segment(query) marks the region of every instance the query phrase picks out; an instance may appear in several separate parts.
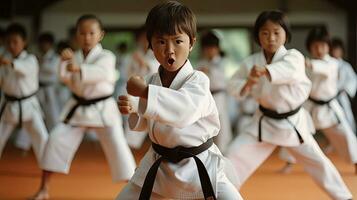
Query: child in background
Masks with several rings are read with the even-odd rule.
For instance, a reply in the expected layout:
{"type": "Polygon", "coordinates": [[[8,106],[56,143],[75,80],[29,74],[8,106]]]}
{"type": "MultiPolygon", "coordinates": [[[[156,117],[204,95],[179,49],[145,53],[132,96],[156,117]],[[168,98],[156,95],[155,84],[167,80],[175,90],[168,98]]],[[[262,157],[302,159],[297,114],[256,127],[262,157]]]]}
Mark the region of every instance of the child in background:
{"type": "Polygon", "coordinates": [[[295,49],[287,50],[284,45],[290,40],[291,35],[286,16],[281,11],[265,11],[258,16],[254,28],[254,39],[262,48],[261,52],[255,53],[244,60],[240,68],[232,78],[229,87],[229,91],[238,98],[250,94],[255,98],[259,106],[253,117],[253,121],[238,136],[232,143],[228,151],[228,156],[236,168],[239,179],[239,187],[243,184],[273,151],[278,146],[282,146],[288,149],[303,166],[306,171],[332,199],[351,199],[352,196],[335,167],[323,153],[312,136],[314,129],[310,115],[302,106],[309,96],[311,83],[305,73],[305,63],[304,56],[295,49]]]}
{"type": "Polygon", "coordinates": [[[48,133],[41,114],[41,109],[36,94],[39,87],[38,82],[38,73],[39,69],[38,62],[35,56],[28,53],[25,49],[27,42],[27,37],[25,29],[22,25],[14,23],[14,24],[9,25],[5,32],[6,44],[7,51],[4,55],[0,55],[0,86],[4,96],[4,100],[0,108],[0,157],[7,141],[14,129],[18,126],[25,129],[26,133],[24,134],[29,134],[33,149],[36,157],[40,164],[48,137],[48,133]]]}
{"type": "Polygon", "coordinates": [[[339,65],[338,61],[329,55],[329,46],[330,42],[329,35],[325,27],[312,29],[309,33],[306,42],[306,46],[310,53],[311,59],[307,60],[306,64],[308,75],[312,82],[312,89],[305,106],[311,115],[316,129],[321,131],[325,135],[332,146],[339,154],[343,158],[354,164],[356,175],[357,173],[357,139],[352,129],[348,123],[346,116],[336,98],[338,94],[338,79],[339,65]]]}
{"type": "Polygon", "coordinates": [[[199,70],[203,71],[210,79],[210,89],[213,97],[216,103],[217,109],[218,109],[221,127],[219,134],[215,137],[214,142],[223,153],[232,139],[232,130],[229,118],[227,103],[226,83],[225,68],[224,68],[226,63],[224,57],[220,54],[223,54],[220,48],[220,43],[219,39],[216,34],[212,31],[207,31],[201,35],[201,60],[198,62],[199,70]]]}
{"type": "Polygon", "coordinates": [[[67,103],[62,113],[62,118],[63,122],[55,126],[51,133],[42,162],[42,167],[43,171],[40,189],[33,198],[37,200],[49,198],[49,183],[51,176],[54,172],[68,174],[71,166],[71,162],[87,130],[92,130],[96,132],[108,161],[112,173],[113,181],[126,181],[130,179],[134,172],[135,166],[135,161],[126,142],[123,132],[120,114],[116,103],[112,95],[114,91],[115,79],[115,57],[113,53],[102,48],[100,42],[104,35],[103,27],[101,22],[95,15],[83,15],[78,20],[76,24],[76,37],[81,49],[73,53],[71,49],[62,50],[60,68],[60,78],[72,92],[72,97],[67,103]]]}

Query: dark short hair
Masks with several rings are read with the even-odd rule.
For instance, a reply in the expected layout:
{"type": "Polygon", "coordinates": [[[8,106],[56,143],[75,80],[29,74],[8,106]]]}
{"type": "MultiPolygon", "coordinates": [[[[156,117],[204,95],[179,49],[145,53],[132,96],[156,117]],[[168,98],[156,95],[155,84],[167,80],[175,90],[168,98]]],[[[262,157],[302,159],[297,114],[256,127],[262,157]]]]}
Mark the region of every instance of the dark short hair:
{"type": "Polygon", "coordinates": [[[330,37],[328,32],[325,26],[320,26],[322,27],[316,27],[310,30],[307,37],[306,42],[306,46],[307,50],[310,50],[310,47],[313,42],[324,42],[330,45],[330,37]]]}
{"type": "Polygon", "coordinates": [[[331,39],[331,48],[340,48],[344,51],[345,50],[343,41],[339,38],[335,38],[331,39]]]}
{"type": "Polygon", "coordinates": [[[151,9],[146,19],[145,25],[147,33],[146,33],[149,44],[149,48],[151,48],[151,40],[154,34],[163,35],[173,35],[177,33],[185,33],[189,36],[191,45],[192,44],[196,35],[196,19],[194,14],[189,8],[182,4],[176,1],[169,1],[157,5],[151,9]]]}
{"type": "Polygon", "coordinates": [[[284,43],[287,43],[291,41],[291,34],[290,25],[288,21],[287,17],[283,12],[275,10],[271,10],[273,11],[265,11],[260,14],[256,20],[255,23],[253,32],[256,43],[260,45],[259,36],[259,32],[261,28],[267,21],[271,21],[280,25],[284,30],[286,34],[286,42],[284,43]]]}
{"type": "Polygon", "coordinates": [[[210,30],[211,31],[207,31],[202,33],[200,41],[201,47],[212,47],[212,46],[220,48],[219,47],[220,43],[219,39],[214,32],[210,30]]]}
{"type": "Polygon", "coordinates": [[[40,34],[38,38],[38,42],[41,43],[47,43],[45,42],[52,44],[54,44],[55,40],[53,34],[49,32],[45,32],[41,34],[40,34]]]}
{"type": "Polygon", "coordinates": [[[96,15],[90,14],[87,14],[80,16],[77,21],[76,24],[76,30],[77,30],[79,26],[83,21],[90,20],[94,20],[98,22],[99,26],[100,29],[103,30],[103,25],[101,21],[96,15]]]}
{"type": "Polygon", "coordinates": [[[24,40],[26,40],[27,36],[26,30],[25,30],[24,26],[18,23],[14,23],[10,24],[7,28],[5,32],[5,36],[7,37],[11,35],[16,34],[20,36],[24,40]]]}

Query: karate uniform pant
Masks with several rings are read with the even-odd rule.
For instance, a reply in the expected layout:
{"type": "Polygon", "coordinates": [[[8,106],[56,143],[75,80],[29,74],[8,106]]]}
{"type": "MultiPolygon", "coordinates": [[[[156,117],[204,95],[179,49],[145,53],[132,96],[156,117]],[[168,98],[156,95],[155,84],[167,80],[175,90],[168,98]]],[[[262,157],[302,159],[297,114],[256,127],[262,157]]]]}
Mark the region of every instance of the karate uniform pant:
{"type": "MultiPolygon", "coordinates": [[[[70,169],[71,163],[76,152],[83,138],[85,133],[88,128],[84,127],[74,127],[70,125],[61,123],[54,128],[51,133],[46,148],[42,162],[42,166],[44,170],[55,172],[68,174],[70,169]]],[[[126,142],[121,125],[118,123],[115,125],[110,127],[96,128],[91,128],[96,132],[109,164],[111,170],[113,181],[116,182],[130,179],[134,172],[136,166],[134,158],[126,142]]]]}
{"type": "Polygon", "coordinates": [[[229,144],[232,140],[232,129],[227,108],[227,96],[225,92],[219,92],[221,93],[214,94],[213,97],[216,103],[219,114],[220,124],[221,122],[221,128],[219,133],[214,139],[215,144],[216,144],[222,153],[224,153],[229,144]]]}
{"type": "MultiPolygon", "coordinates": [[[[342,200],[351,199],[352,195],[343,181],[340,175],[335,167],[327,157],[323,153],[311,134],[310,137],[306,139],[303,144],[295,147],[284,147],[296,158],[297,162],[302,164],[305,170],[321,188],[325,190],[330,197],[337,200],[342,200]]],[[[229,149],[227,157],[231,160],[236,169],[239,180],[239,188],[253,173],[271,154],[277,146],[273,144],[264,142],[258,142],[257,138],[247,133],[242,133],[235,139],[229,149]]]]}
{"type": "Polygon", "coordinates": [[[49,85],[51,86],[41,87],[38,93],[38,97],[43,111],[44,113],[46,126],[50,131],[59,121],[59,103],[57,98],[55,88],[56,90],[55,85],[49,85]]]}
{"type": "Polygon", "coordinates": [[[346,94],[348,93],[342,92],[337,98],[337,99],[343,110],[346,116],[348,122],[353,131],[356,132],[356,126],[353,111],[352,113],[352,108],[350,100],[348,95],[346,94]]]}
{"type": "MultiPolygon", "coordinates": [[[[356,164],[357,162],[357,138],[356,136],[350,127],[346,120],[342,120],[340,124],[333,127],[321,130],[322,132],[326,137],[332,146],[334,150],[336,150],[340,157],[341,157],[348,162],[356,164]]],[[[292,155],[284,148],[283,147],[279,153],[279,155],[280,159],[292,163],[296,163],[296,160],[293,155],[292,155]]]]}
{"type": "MultiPolygon", "coordinates": [[[[22,125],[26,135],[27,133],[28,135],[34,151],[34,153],[38,161],[38,163],[40,163],[43,155],[48,138],[48,133],[41,115],[37,112],[33,113],[33,118],[27,121],[23,121],[22,125]]],[[[11,134],[14,130],[17,124],[8,123],[1,119],[0,124],[0,158],[3,150],[11,134]]]]}
{"type": "MultiPolygon", "coordinates": [[[[233,184],[228,181],[224,181],[226,182],[218,182],[217,197],[218,200],[241,200],[243,199],[236,188],[233,185],[233,184]]],[[[131,182],[129,182],[122,190],[116,199],[117,200],[138,200],[140,195],[141,189],[142,188],[138,186],[131,182]]],[[[168,199],[156,193],[152,192],[150,200],[161,200],[168,199]]],[[[168,182],[168,187],[175,187],[174,184],[169,184],[168,182]]]]}

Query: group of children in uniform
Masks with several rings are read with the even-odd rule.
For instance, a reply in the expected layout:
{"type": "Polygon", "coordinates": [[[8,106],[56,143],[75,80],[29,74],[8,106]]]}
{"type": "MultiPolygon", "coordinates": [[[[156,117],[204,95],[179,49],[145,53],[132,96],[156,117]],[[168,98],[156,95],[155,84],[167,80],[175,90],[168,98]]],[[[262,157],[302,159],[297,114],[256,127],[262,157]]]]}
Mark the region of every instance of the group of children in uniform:
{"type": "Polygon", "coordinates": [[[278,11],[265,11],[258,16],[254,28],[254,38],[262,50],[246,58],[228,85],[210,83],[210,79],[222,74],[220,67],[221,59],[217,53],[217,40],[209,33],[202,38],[202,44],[208,54],[199,71],[193,69],[188,57],[196,41],[196,20],[192,11],[184,5],[175,1],[157,4],[148,14],[145,25],[147,42],[160,66],[154,74],[144,77],[137,75],[129,78],[126,85],[127,94],[119,96],[117,103],[112,96],[115,85],[115,56],[101,47],[100,42],[104,35],[101,21],[95,15],[85,15],[79,18],[76,25],[76,38],[81,49],[75,52],[69,49],[63,49],[59,63],[59,78],[70,90],[72,94],[61,114],[61,119],[48,136],[41,114],[41,110],[35,94],[38,89],[38,66],[36,58],[25,51],[26,38],[18,26],[8,28],[6,35],[9,55],[0,58],[1,70],[1,89],[6,99],[1,108],[0,135],[1,151],[12,130],[18,124],[23,125],[30,133],[36,156],[43,171],[40,189],[32,199],[49,199],[49,179],[54,172],[68,173],[73,158],[86,130],[95,130],[107,157],[115,181],[129,181],[120,193],[117,199],[241,199],[238,189],[272,152],[278,146],[284,147],[305,169],[317,183],[333,199],[352,199],[352,196],[335,167],[323,153],[312,135],[317,128],[322,130],[336,150],[356,163],[356,139],[337,100],[338,63],[328,55],[328,42],[326,33],[313,32],[309,35],[308,46],[312,58],[306,61],[303,55],[295,49],[286,49],[285,44],[292,38],[285,14],[278,11]],[[216,138],[224,122],[220,113],[215,101],[226,87],[229,93],[238,98],[250,97],[259,105],[251,119],[230,145],[224,139],[216,138]],[[128,115],[128,126],[134,131],[148,131],[152,145],[134,172],[135,162],[124,136],[119,111],[124,115],[128,115]],[[213,142],[218,139],[223,148],[229,160],[223,156],[220,150],[213,142]]]}

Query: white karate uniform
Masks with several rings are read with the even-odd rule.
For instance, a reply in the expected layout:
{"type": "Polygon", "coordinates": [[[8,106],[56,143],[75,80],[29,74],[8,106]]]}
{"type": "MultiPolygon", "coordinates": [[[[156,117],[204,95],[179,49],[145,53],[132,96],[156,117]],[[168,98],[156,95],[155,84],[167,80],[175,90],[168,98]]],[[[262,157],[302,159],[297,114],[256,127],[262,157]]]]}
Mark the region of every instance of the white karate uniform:
{"type": "MultiPolygon", "coordinates": [[[[39,69],[36,57],[24,50],[20,54],[17,58],[13,58],[9,53],[4,56],[12,61],[13,66],[1,66],[0,71],[0,75],[1,91],[5,94],[19,98],[34,94],[38,89],[38,71],[39,69]]],[[[42,118],[42,112],[37,97],[34,95],[26,99],[22,100],[21,104],[22,110],[22,122],[23,127],[30,136],[35,155],[39,163],[43,154],[48,137],[48,133],[42,118]]],[[[4,147],[11,133],[19,123],[20,109],[18,101],[12,102],[8,101],[0,120],[0,157],[4,147]]],[[[1,105],[4,105],[4,98],[3,101],[1,105]]]]}
{"type": "MultiPolygon", "coordinates": [[[[37,93],[40,104],[44,113],[44,118],[47,130],[51,130],[59,121],[59,103],[57,100],[58,97],[56,93],[56,89],[58,86],[58,81],[57,77],[58,67],[60,59],[58,55],[55,53],[54,49],[50,49],[48,52],[39,58],[39,77],[40,87],[38,93],[37,93]]],[[[29,136],[25,130],[21,129],[20,130],[15,142],[16,147],[20,148],[24,150],[29,150],[31,144],[31,140],[29,136]]]]}
{"type": "Polygon", "coordinates": [[[321,130],[328,139],[331,144],[343,158],[352,163],[357,163],[357,139],[352,129],[348,123],[346,116],[336,98],[335,98],[338,92],[338,75],[339,65],[337,60],[328,55],[326,55],[322,60],[311,60],[312,68],[307,72],[312,82],[312,88],[310,97],[314,99],[326,101],[332,99],[328,104],[322,105],[318,105],[309,100],[305,104],[306,109],[310,112],[316,129],[321,130]]]}
{"type": "Polygon", "coordinates": [[[338,91],[340,92],[337,98],[339,103],[342,107],[344,112],[351,127],[354,132],[356,132],[356,128],[355,119],[352,110],[350,99],[355,97],[357,86],[357,77],[355,72],[350,64],[342,59],[339,59],[339,70],[338,75],[339,73],[338,82],[338,91]]]}
{"type": "Polygon", "coordinates": [[[58,87],[58,78],[57,80],[58,66],[60,61],[59,57],[54,50],[55,49],[51,49],[41,57],[39,58],[40,66],[39,75],[40,87],[39,94],[39,99],[45,115],[45,120],[48,130],[51,130],[59,121],[59,103],[57,99],[56,91],[56,87],[58,87]]]}
{"type": "MultiPolygon", "coordinates": [[[[135,52],[140,55],[146,64],[146,66],[140,66],[140,62],[139,64],[136,59],[132,58],[129,62],[128,73],[128,78],[134,75],[137,75],[143,77],[147,77],[157,72],[159,64],[154,55],[152,50],[150,49],[149,49],[145,52],[140,49],[139,49],[135,52]]],[[[125,128],[125,135],[128,143],[130,147],[136,149],[140,149],[142,146],[144,142],[147,137],[147,130],[139,131],[135,131],[130,129],[126,119],[124,124],[125,128]]],[[[139,101],[134,101],[135,104],[139,101]]],[[[139,105],[135,105],[136,108],[139,105]]],[[[125,91],[124,95],[127,92],[125,91]]]]}
{"type": "MultiPolygon", "coordinates": [[[[134,130],[142,130],[148,127],[150,139],[155,143],[168,148],[173,148],[177,146],[191,147],[200,145],[204,143],[209,139],[217,135],[220,127],[217,109],[209,88],[209,78],[203,73],[198,71],[194,71],[188,60],[178,73],[168,89],[162,86],[159,73],[155,73],[149,82],[149,87],[148,100],[140,99],[139,108],[139,112],[131,114],[129,118],[130,127],[134,130]]],[[[193,158],[186,158],[175,164],[174,163],[162,162],[157,173],[153,189],[153,193],[167,198],[182,199],[196,199],[203,198],[203,195],[196,165],[193,158]]],[[[210,177],[215,193],[224,193],[229,195],[232,199],[241,199],[240,195],[226,176],[225,169],[227,161],[221,154],[217,146],[214,143],[209,149],[197,155],[205,166],[210,177]]],[[[119,195],[117,199],[138,199],[139,194],[136,191],[140,190],[148,171],[152,165],[160,156],[151,147],[140,163],[126,189],[119,195]]]]}
{"type": "Polygon", "coordinates": [[[251,96],[248,96],[243,99],[238,99],[239,103],[238,102],[239,108],[239,110],[237,122],[237,134],[238,134],[246,129],[244,128],[249,125],[253,119],[254,114],[258,107],[258,105],[255,99],[251,96]]]}
{"type": "Polygon", "coordinates": [[[225,74],[225,59],[220,56],[216,56],[211,60],[204,59],[198,62],[198,66],[206,67],[209,69],[208,76],[210,80],[210,88],[213,97],[216,103],[217,108],[219,113],[221,128],[219,133],[215,139],[215,143],[223,153],[232,139],[232,130],[229,117],[228,111],[228,107],[227,102],[228,100],[226,92],[226,86],[227,84],[225,74]]]}
{"type": "MultiPolygon", "coordinates": [[[[135,166],[135,162],[130,150],[126,142],[123,133],[122,124],[116,101],[111,97],[88,106],[79,106],[74,113],[68,124],[61,123],[54,128],[51,132],[42,163],[44,170],[63,173],[69,173],[71,162],[85,133],[89,129],[95,131],[100,141],[110,166],[112,176],[114,181],[128,180],[134,172],[135,166]]],[[[84,58],[81,50],[76,52],[73,61],[81,67],[81,73],[71,73],[66,70],[67,62],[61,62],[60,67],[60,78],[69,88],[73,93],[80,97],[87,99],[92,99],[110,95],[114,92],[115,76],[115,57],[109,50],[104,50],[100,43],[89,52],[86,58],[84,58]]],[[[72,97],[67,103],[61,115],[61,119],[65,119],[68,113],[77,101],[72,97]]]]}
{"type": "MultiPolygon", "coordinates": [[[[262,120],[262,142],[257,141],[259,120],[263,113],[258,109],[254,115],[253,120],[246,128],[233,142],[228,151],[228,156],[231,160],[236,168],[241,186],[246,180],[263,162],[273,151],[278,146],[283,146],[287,148],[305,168],[305,169],[320,186],[334,199],[350,199],[352,196],[336,169],[329,160],[322,152],[312,136],[314,129],[312,121],[309,114],[303,107],[298,112],[286,119],[278,120],[265,116],[262,120]],[[305,143],[300,144],[297,134],[294,127],[298,130],[305,143]]],[[[253,65],[265,66],[269,72],[271,80],[266,77],[261,77],[259,81],[252,89],[251,94],[261,106],[279,113],[283,113],[291,111],[301,106],[308,97],[311,87],[311,83],[305,73],[305,66],[303,54],[294,49],[288,50],[282,45],[274,55],[271,64],[267,64],[263,51],[248,57],[233,77],[229,86],[229,91],[234,95],[238,97],[241,89],[246,82],[253,65]]]]}

